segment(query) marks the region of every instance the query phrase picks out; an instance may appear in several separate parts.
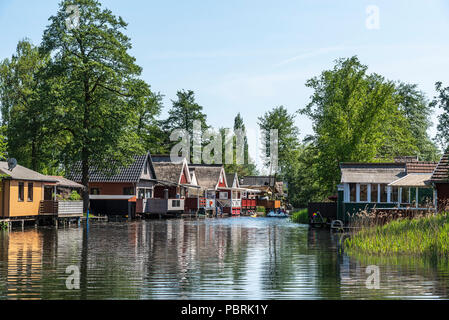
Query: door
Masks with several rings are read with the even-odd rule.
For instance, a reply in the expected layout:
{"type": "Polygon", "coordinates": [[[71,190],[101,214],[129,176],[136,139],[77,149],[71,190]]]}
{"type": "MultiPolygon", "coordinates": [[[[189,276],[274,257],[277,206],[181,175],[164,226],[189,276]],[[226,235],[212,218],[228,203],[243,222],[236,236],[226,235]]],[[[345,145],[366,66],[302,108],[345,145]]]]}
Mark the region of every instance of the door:
{"type": "Polygon", "coordinates": [[[54,187],[50,186],[45,186],[44,189],[44,201],[49,201],[53,200],[53,197],[54,187]]]}

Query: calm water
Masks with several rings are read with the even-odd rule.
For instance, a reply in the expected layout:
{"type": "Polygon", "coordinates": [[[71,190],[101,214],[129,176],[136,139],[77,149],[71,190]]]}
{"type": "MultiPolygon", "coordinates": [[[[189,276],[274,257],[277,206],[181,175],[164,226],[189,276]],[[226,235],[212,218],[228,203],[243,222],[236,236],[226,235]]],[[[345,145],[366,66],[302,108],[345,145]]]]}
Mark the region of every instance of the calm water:
{"type": "Polygon", "coordinates": [[[286,220],[241,217],[224,219],[143,221],[127,223],[91,223],[88,227],[57,229],[52,227],[0,233],[0,299],[371,299],[410,299],[449,298],[449,266],[439,263],[418,260],[400,259],[383,261],[369,258],[352,259],[339,251],[339,236],[324,230],[311,230],[306,226],[294,224],[286,220]],[[365,287],[367,264],[377,264],[380,268],[380,290],[370,290],[365,287]],[[70,290],[66,288],[66,268],[73,265],[80,269],[80,290],[70,290]]]}

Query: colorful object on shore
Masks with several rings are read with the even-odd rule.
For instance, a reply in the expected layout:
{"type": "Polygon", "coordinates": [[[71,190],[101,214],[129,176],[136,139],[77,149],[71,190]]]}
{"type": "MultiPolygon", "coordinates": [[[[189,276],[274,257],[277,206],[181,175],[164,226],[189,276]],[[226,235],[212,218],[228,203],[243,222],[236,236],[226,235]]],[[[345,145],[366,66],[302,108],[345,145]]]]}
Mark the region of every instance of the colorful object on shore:
{"type": "Polygon", "coordinates": [[[251,215],[252,218],[257,218],[258,216],[256,212],[255,214],[251,215]]]}

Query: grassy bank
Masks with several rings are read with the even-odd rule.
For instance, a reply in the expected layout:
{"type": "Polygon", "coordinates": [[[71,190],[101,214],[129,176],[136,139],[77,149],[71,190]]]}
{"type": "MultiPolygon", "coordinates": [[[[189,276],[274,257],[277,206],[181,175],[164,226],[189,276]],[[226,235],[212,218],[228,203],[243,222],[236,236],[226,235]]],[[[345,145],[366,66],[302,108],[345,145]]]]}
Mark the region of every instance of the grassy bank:
{"type": "Polygon", "coordinates": [[[308,224],[309,222],[308,215],[308,211],[307,209],[303,209],[292,213],[292,214],[291,218],[293,222],[304,224],[308,224]]]}
{"type": "Polygon", "coordinates": [[[372,226],[364,227],[345,241],[345,251],[350,254],[387,255],[397,255],[399,254],[425,256],[435,256],[444,257],[449,255],[449,213],[433,216],[419,217],[412,219],[401,219],[390,222],[382,226],[372,226]]]}

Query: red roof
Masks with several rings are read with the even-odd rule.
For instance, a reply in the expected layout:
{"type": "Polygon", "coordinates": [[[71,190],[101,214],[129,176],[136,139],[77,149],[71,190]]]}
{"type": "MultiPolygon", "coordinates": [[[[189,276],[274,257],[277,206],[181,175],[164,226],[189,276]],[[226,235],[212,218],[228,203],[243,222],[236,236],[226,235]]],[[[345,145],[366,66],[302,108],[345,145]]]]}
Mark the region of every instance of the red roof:
{"type": "Polygon", "coordinates": [[[438,163],[434,162],[408,162],[410,163],[406,163],[406,166],[407,174],[412,173],[433,173],[438,163]]]}

